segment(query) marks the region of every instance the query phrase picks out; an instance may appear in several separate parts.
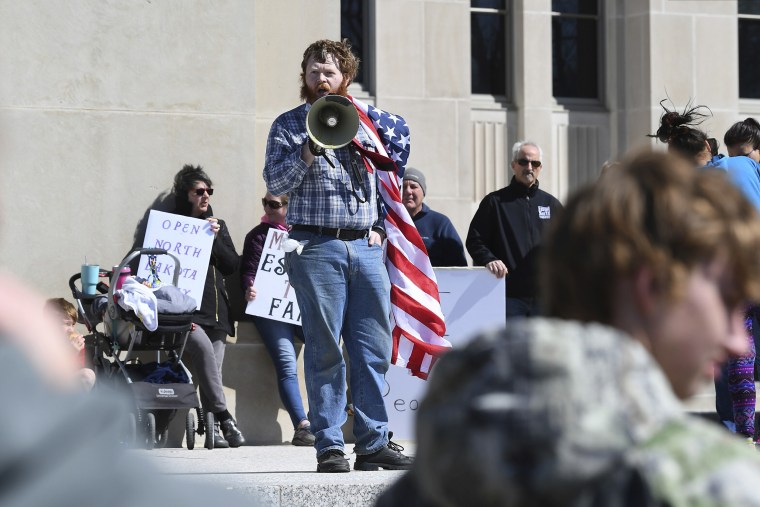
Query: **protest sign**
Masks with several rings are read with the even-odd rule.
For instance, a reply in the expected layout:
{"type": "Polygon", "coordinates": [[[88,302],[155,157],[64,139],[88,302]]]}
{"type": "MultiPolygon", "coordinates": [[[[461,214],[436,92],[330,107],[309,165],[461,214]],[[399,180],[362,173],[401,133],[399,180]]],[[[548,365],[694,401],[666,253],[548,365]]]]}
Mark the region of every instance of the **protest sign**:
{"type": "Polygon", "coordinates": [[[254,283],[254,288],[257,294],[256,298],[248,303],[245,313],[301,326],[301,317],[294,289],[290,286],[287,274],[284,267],[284,253],[281,242],[288,237],[286,232],[275,228],[270,228],[262,251],[254,283]]]}
{"type": "MultiPolygon", "coordinates": [[[[180,258],[180,271],[177,285],[186,294],[194,298],[200,308],[214,237],[209,221],[155,210],[150,210],[143,248],[161,248],[180,258]]],[[[156,272],[162,283],[172,283],[175,266],[172,258],[165,256],[157,257],[156,272]]],[[[147,279],[150,272],[148,256],[142,254],[137,275],[147,279]]]]}
{"type": "MultiPolygon", "coordinates": [[[[438,284],[441,304],[446,324],[446,338],[455,347],[464,345],[479,332],[490,327],[503,327],[505,323],[505,280],[497,278],[484,268],[434,268],[438,284]]],[[[411,440],[415,439],[415,430],[414,423],[419,404],[425,393],[427,385],[426,381],[411,375],[406,368],[391,366],[385,376],[386,384],[383,391],[384,400],[389,420],[389,427],[394,433],[394,439],[411,440]]]]}

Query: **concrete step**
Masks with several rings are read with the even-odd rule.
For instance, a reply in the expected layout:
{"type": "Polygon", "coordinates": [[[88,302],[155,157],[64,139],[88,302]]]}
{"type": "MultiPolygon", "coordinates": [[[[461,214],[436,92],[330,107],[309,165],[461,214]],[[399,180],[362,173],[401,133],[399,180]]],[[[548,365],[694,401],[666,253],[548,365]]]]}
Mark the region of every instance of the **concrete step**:
{"type": "MultiPolygon", "coordinates": [[[[196,483],[204,481],[222,488],[234,490],[251,499],[251,505],[278,507],[363,506],[371,506],[378,495],[404,473],[399,471],[387,471],[365,472],[353,470],[355,455],[348,455],[352,468],[351,473],[333,474],[316,474],[316,460],[314,448],[286,445],[267,446],[245,446],[235,449],[215,449],[210,451],[203,448],[197,448],[191,451],[182,448],[129,451],[141,454],[146,459],[154,463],[163,473],[191,480],[196,483]]],[[[414,455],[413,442],[398,442],[405,447],[405,454],[414,455]]],[[[346,451],[351,452],[353,446],[349,445],[346,451]]]]}

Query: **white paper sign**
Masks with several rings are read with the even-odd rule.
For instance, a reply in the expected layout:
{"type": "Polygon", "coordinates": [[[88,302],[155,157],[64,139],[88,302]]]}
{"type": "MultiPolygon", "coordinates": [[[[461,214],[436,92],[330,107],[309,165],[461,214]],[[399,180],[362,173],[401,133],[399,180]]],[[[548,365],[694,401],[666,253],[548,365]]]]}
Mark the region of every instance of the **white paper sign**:
{"type": "Polygon", "coordinates": [[[290,286],[287,274],[284,267],[284,252],[280,243],[287,237],[287,232],[270,227],[261,255],[258,268],[254,282],[254,287],[256,291],[256,299],[248,302],[245,313],[301,326],[301,316],[294,289],[290,286]]]}
{"type": "MultiPolygon", "coordinates": [[[[453,347],[463,346],[479,332],[488,328],[501,327],[505,326],[505,280],[497,278],[484,268],[434,268],[439,288],[440,301],[446,324],[446,339],[450,341],[453,347]]],[[[415,419],[419,404],[426,391],[427,381],[412,376],[406,368],[397,367],[392,365],[386,375],[386,384],[383,394],[389,421],[389,428],[394,434],[394,439],[405,440],[415,440],[415,419]]]]}
{"type": "MultiPolygon", "coordinates": [[[[214,237],[209,221],[155,210],[150,210],[143,248],[162,248],[180,258],[180,271],[177,285],[186,294],[194,298],[200,308],[214,237]]],[[[167,255],[157,256],[157,275],[163,283],[172,284],[175,267],[173,259],[167,255]]],[[[150,272],[148,256],[142,254],[137,275],[147,279],[150,272]]]]}

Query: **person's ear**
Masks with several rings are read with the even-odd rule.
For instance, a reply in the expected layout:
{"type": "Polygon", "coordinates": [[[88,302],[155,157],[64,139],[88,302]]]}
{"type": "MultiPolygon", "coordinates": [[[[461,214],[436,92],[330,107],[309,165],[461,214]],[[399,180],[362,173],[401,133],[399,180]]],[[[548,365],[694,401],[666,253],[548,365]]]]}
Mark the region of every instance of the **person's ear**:
{"type": "Polygon", "coordinates": [[[642,315],[650,315],[659,305],[661,296],[657,281],[651,268],[645,266],[638,268],[633,279],[633,296],[636,307],[642,315]]]}

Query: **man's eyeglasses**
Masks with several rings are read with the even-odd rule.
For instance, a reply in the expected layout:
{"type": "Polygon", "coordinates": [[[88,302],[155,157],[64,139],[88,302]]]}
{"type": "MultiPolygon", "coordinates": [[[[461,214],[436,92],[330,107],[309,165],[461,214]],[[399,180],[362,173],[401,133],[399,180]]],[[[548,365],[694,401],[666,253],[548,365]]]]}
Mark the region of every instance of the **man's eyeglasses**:
{"type": "Polygon", "coordinates": [[[195,195],[200,197],[201,196],[202,196],[207,192],[209,196],[212,196],[214,192],[214,189],[210,188],[198,188],[194,190],[195,195]]]}
{"type": "Polygon", "coordinates": [[[271,200],[267,200],[266,198],[262,198],[262,204],[264,207],[268,206],[272,209],[279,209],[285,205],[285,203],[277,201],[271,200]]]}
{"type": "Polygon", "coordinates": [[[533,168],[537,168],[541,167],[542,163],[542,162],[538,160],[518,159],[516,161],[519,165],[523,166],[527,166],[529,163],[533,168]]]}

